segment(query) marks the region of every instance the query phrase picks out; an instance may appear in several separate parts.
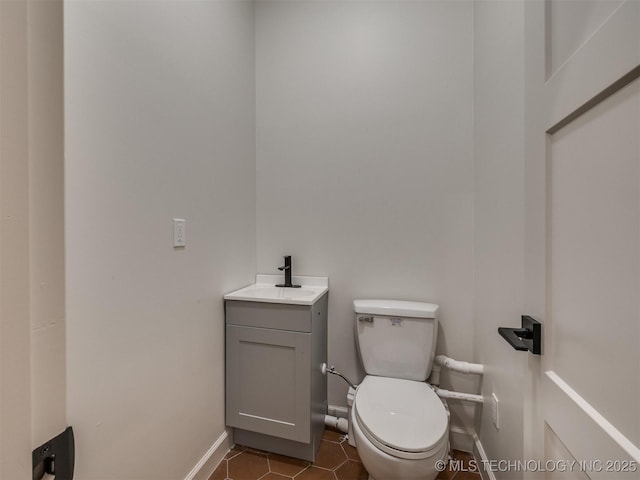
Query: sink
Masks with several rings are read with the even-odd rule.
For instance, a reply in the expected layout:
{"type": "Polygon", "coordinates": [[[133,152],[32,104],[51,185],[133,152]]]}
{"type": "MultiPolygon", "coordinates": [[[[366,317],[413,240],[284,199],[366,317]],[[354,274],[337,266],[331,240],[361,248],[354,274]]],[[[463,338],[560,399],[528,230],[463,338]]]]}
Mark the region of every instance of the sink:
{"type": "Polygon", "coordinates": [[[311,305],[328,290],[328,277],[293,276],[293,282],[300,285],[300,288],[277,287],[275,285],[283,282],[283,277],[279,275],[256,275],[256,283],[224,295],[224,300],[234,300],[273,303],[295,304],[300,305],[311,305]]]}
{"type": "Polygon", "coordinates": [[[255,284],[243,289],[243,295],[253,297],[260,299],[267,299],[271,298],[278,299],[295,299],[307,297],[315,295],[315,290],[307,288],[289,288],[266,285],[255,284]]]}

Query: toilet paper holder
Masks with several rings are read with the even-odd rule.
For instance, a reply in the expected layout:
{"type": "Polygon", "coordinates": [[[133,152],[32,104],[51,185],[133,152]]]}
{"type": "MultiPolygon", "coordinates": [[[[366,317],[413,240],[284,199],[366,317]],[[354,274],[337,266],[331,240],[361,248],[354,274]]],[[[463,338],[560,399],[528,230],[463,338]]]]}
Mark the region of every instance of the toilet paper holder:
{"type": "Polygon", "coordinates": [[[39,480],[43,478],[45,474],[54,475],[56,480],[73,480],[75,453],[75,445],[73,431],[72,427],[69,426],[64,432],[45,443],[32,451],[33,480],[39,480]]]}
{"type": "Polygon", "coordinates": [[[542,324],[529,316],[523,315],[521,318],[521,328],[498,327],[498,332],[513,348],[519,351],[529,351],[534,354],[540,355],[542,339],[541,330],[542,324]]]}

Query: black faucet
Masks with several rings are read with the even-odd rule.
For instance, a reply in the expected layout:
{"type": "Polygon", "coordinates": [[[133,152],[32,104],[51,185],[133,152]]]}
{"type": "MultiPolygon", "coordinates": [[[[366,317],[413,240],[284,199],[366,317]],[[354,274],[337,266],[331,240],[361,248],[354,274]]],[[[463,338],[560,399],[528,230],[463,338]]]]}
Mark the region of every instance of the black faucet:
{"type": "Polygon", "coordinates": [[[292,275],[291,256],[284,256],[285,264],[277,269],[284,271],[285,279],[285,284],[277,284],[276,287],[280,287],[299,288],[302,286],[300,285],[292,285],[292,275]]]}

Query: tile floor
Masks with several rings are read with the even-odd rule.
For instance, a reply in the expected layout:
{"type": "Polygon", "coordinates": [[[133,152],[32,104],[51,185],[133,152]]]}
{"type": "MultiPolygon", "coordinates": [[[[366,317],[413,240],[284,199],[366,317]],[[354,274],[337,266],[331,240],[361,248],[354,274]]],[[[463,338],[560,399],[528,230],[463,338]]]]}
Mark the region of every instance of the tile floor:
{"type": "MultiPolygon", "coordinates": [[[[368,475],[362,464],[355,448],[351,447],[344,438],[342,433],[327,429],[324,434],[315,463],[257,450],[236,445],[226,456],[209,480],[285,480],[289,479],[302,480],[368,480],[368,475]]],[[[440,473],[436,480],[481,480],[480,474],[468,471],[469,461],[473,458],[471,454],[454,450],[450,453],[455,461],[450,464],[452,468],[440,473]]]]}

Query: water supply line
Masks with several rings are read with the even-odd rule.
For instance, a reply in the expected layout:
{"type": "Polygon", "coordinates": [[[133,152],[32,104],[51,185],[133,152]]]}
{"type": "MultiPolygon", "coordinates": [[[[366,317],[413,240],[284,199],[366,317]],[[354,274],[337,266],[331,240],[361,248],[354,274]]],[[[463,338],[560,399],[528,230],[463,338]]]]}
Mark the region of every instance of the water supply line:
{"type": "Polygon", "coordinates": [[[351,382],[343,375],[335,370],[335,366],[332,366],[328,369],[326,363],[322,363],[322,374],[325,375],[328,373],[341,377],[351,388],[355,389],[357,385],[355,385],[351,382]]]}
{"type": "MultiPolygon", "coordinates": [[[[349,433],[349,420],[345,418],[341,418],[336,416],[330,415],[325,415],[325,419],[324,421],[325,425],[339,430],[344,433],[349,433]]],[[[328,372],[329,373],[338,376],[344,380],[350,387],[349,391],[350,395],[352,391],[352,388],[354,392],[357,386],[348,380],[345,376],[340,373],[336,371],[335,366],[328,368],[326,363],[321,364],[321,370],[322,374],[326,376],[328,372]]]]}

